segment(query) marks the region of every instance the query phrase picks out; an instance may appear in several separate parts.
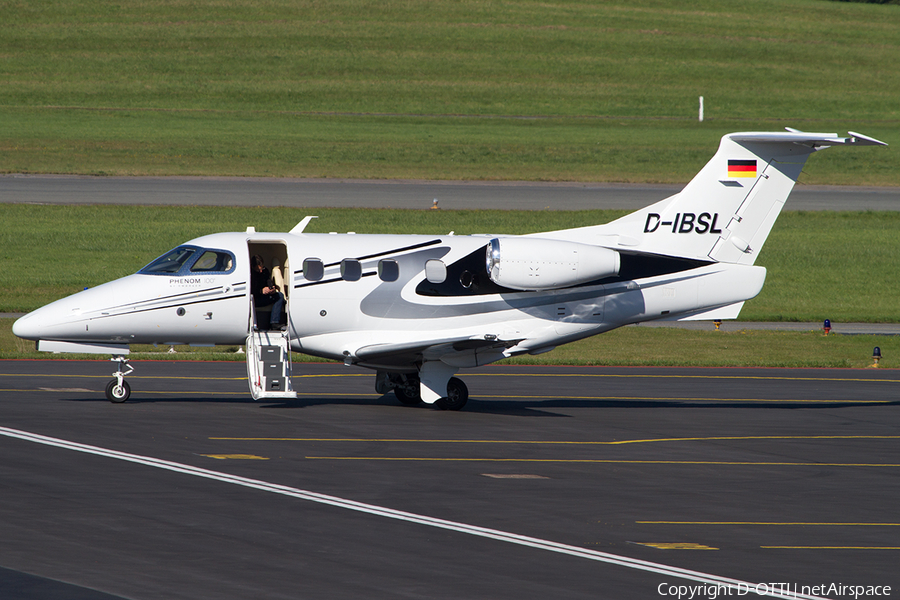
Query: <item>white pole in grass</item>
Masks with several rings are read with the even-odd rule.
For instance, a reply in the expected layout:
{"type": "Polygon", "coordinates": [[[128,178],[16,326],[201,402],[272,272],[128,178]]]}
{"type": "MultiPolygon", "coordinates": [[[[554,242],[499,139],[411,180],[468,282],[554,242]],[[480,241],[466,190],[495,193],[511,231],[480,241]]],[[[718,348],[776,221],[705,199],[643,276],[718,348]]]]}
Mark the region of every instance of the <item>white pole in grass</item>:
{"type": "Polygon", "coordinates": [[[700,95],[699,100],[699,122],[703,122],[704,118],[704,97],[700,95]]]}

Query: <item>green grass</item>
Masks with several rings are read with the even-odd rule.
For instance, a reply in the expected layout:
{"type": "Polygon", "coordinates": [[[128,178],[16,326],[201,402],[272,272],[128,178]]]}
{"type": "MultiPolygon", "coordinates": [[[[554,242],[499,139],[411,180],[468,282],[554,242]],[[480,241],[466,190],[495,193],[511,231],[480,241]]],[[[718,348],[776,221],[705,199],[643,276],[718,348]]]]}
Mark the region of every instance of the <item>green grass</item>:
{"type": "MultiPolygon", "coordinates": [[[[820,131],[857,130],[895,145],[900,142],[900,7],[812,0],[698,1],[688,4],[643,0],[601,3],[542,0],[507,3],[437,0],[301,2],[291,0],[231,1],[149,0],[137,3],[35,0],[0,2],[0,172],[119,174],[687,182],[712,155],[720,136],[731,131],[791,127],[820,131]],[[706,122],[697,123],[697,97],[706,99],[706,122]]],[[[198,235],[229,229],[288,230],[308,211],[321,215],[309,230],[416,233],[526,232],[610,221],[621,213],[596,211],[582,213],[475,211],[365,211],[143,207],[45,207],[0,205],[0,311],[28,311],[56,298],[132,272],[174,245],[198,235]]],[[[746,305],[741,318],[771,320],[897,321],[898,214],[786,214],[780,219],[758,262],[770,271],[763,293],[746,305]]],[[[657,332],[629,327],[551,352],[546,359],[622,364],[703,359],[711,364],[795,365],[790,360],[833,366],[861,366],[874,343],[861,337],[819,338],[802,334],[657,332]]],[[[862,148],[827,152],[810,160],[800,181],[809,184],[900,185],[893,149],[862,148]]],[[[20,349],[6,322],[0,330],[0,355],[20,349]]],[[[875,338],[884,349],[896,340],[875,338]]]]}
{"type": "Polygon", "coordinates": [[[767,279],[761,294],[747,303],[741,314],[741,319],[768,321],[820,321],[827,317],[836,322],[900,322],[900,280],[897,276],[897,257],[900,250],[900,212],[789,212],[780,216],[756,263],[767,268],[767,279]]]}
{"type": "Polygon", "coordinates": [[[652,328],[637,326],[628,326],[594,337],[560,347],[545,355],[507,359],[512,364],[601,365],[644,366],[670,366],[859,368],[870,367],[873,363],[872,354],[875,346],[881,347],[883,357],[878,367],[900,368],[900,336],[850,335],[824,335],[818,332],[783,332],[752,330],[737,330],[726,322],[723,331],[715,331],[711,323],[708,331],[652,328]]]}
{"type": "MultiPolygon", "coordinates": [[[[308,213],[320,216],[308,226],[307,232],[354,231],[361,233],[399,233],[444,234],[452,230],[461,235],[476,233],[519,234],[608,222],[625,211],[487,211],[255,208],[146,206],[49,206],[0,204],[0,222],[6,224],[0,232],[0,312],[25,312],[82,289],[133,273],[167,250],[194,237],[222,231],[242,231],[252,224],[259,231],[288,231],[308,213]]],[[[740,318],[749,320],[776,321],[899,322],[900,279],[896,275],[896,257],[900,255],[900,212],[867,212],[847,213],[786,211],[777,222],[756,264],[767,267],[767,281],[760,296],[746,303],[740,318]]]]}
{"type": "MultiPolygon", "coordinates": [[[[31,1],[0,4],[0,172],[48,172],[110,174],[222,174],[262,176],[570,180],[686,182],[712,154],[719,136],[730,131],[791,126],[820,131],[854,129],[892,143],[900,143],[900,35],[900,7],[810,0],[760,0],[735,4],[704,0],[687,5],[651,0],[609,2],[346,1],[321,3],[272,0],[259,2],[159,0],[131,3],[31,1]],[[697,98],[705,96],[707,121],[697,123],[697,98]]],[[[900,185],[891,150],[831,151],[809,162],[806,183],[900,185]]]]}

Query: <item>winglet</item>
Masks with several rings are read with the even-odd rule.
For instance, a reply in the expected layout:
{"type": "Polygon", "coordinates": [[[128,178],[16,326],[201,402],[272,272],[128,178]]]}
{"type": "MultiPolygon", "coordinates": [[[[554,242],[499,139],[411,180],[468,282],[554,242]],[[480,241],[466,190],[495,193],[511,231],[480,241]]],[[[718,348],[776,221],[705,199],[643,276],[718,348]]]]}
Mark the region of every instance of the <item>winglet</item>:
{"type": "Polygon", "coordinates": [[[849,131],[848,133],[853,141],[848,143],[859,145],[882,145],[886,146],[888,144],[875,139],[855,132],[849,131]]]}

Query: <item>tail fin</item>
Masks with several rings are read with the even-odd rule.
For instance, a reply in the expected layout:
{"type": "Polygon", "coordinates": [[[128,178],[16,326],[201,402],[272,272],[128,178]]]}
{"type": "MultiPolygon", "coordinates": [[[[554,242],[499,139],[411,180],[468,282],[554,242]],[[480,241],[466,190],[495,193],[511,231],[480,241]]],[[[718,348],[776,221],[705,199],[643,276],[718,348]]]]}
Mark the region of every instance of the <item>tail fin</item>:
{"type": "Polygon", "coordinates": [[[846,137],[824,133],[808,133],[788,128],[787,132],[762,133],[756,132],[734,133],[723,136],[717,153],[681,192],[646,208],[594,229],[594,234],[618,236],[617,245],[643,252],[728,263],[753,264],[810,154],[827,147],[839,145],[886,145],[880,141],[852,132],[846,137]]]}

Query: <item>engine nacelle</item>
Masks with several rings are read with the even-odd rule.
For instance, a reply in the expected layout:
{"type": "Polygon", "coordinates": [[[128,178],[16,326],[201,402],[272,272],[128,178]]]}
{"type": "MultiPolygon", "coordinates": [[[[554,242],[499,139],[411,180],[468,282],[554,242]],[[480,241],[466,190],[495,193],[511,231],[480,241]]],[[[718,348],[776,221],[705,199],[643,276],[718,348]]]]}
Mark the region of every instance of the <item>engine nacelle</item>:
{"type": "Polygon", "coordinates": [[[620,267],[620,258],[618,252],[607,248],[572,242],[539,238],[511,237],[491,239],[487,249],[486,262],[487,273],[492,281],[501,286],[518,290],[545,290],[569,287],[594,280],[617,275],[620,267]]]}

